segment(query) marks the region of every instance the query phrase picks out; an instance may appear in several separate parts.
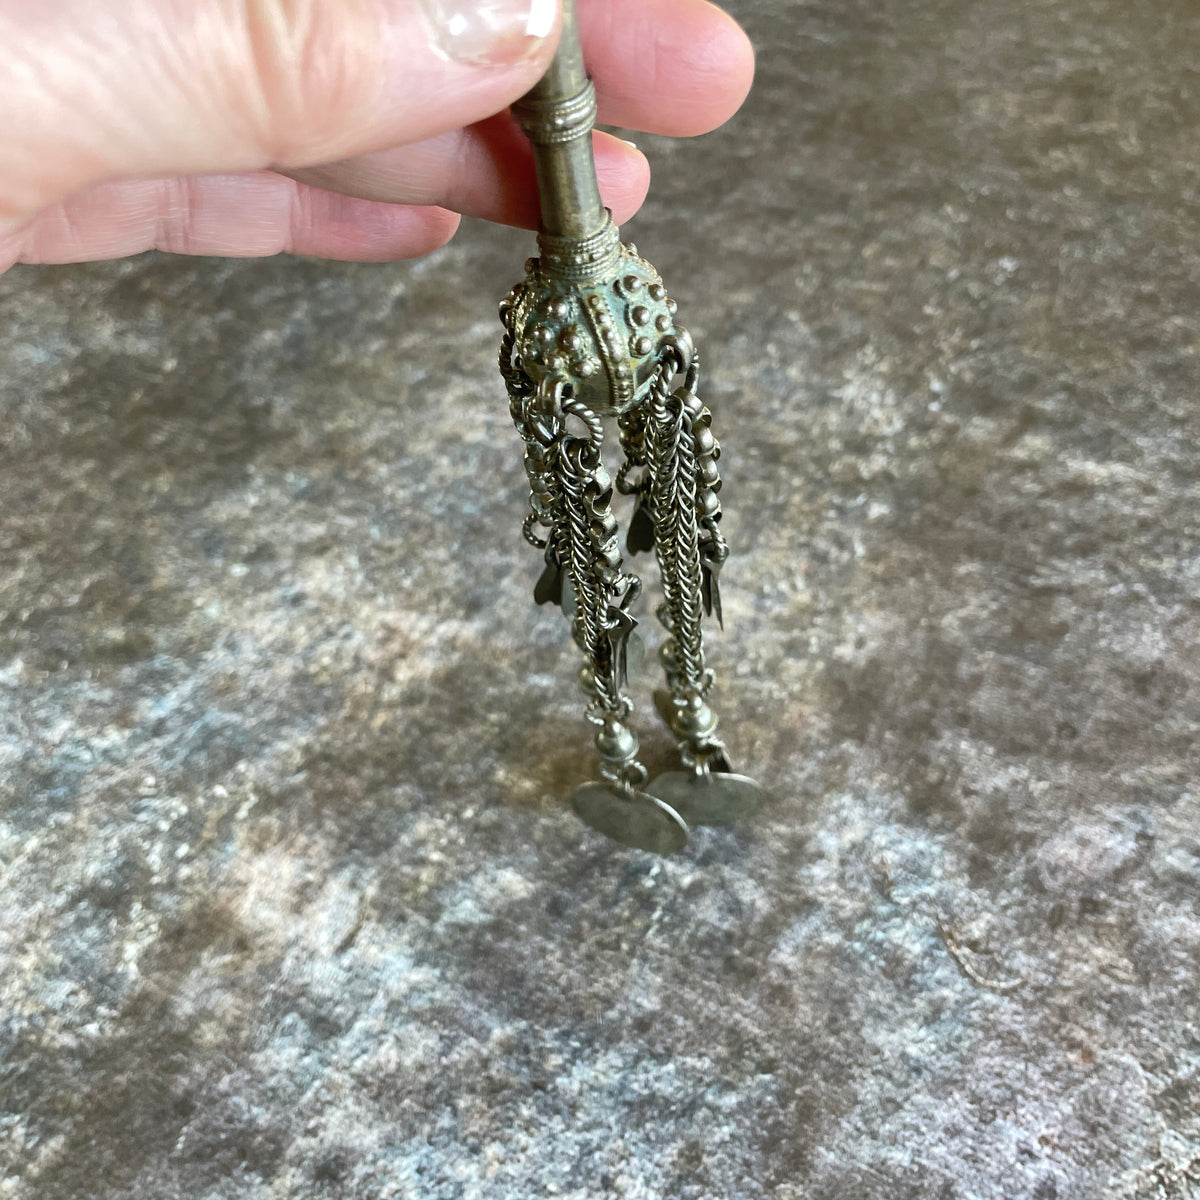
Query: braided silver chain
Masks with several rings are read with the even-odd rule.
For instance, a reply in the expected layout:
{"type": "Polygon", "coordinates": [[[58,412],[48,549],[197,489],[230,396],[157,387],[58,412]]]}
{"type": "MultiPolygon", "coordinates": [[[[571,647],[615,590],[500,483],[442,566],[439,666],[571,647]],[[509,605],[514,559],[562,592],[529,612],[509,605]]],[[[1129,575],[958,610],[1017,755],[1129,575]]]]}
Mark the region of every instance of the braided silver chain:
{"type": "Polygon", "coordinates": [[[672,393],[669,388],[680,363],[669,358],[664,361],[653,383],[646,429],[646,450],[650,499],[656,534],[656,552],[660,567],[664,597],[662,619],[672,635],[673,662],[669,672],[673,692],[678,696],[688,691],[706,692],[711,683],[703,652],[701,584],[697,511],[696,458],[686,398],[696,383],[696,361],[691,362],[686,388],[672,393]]]}

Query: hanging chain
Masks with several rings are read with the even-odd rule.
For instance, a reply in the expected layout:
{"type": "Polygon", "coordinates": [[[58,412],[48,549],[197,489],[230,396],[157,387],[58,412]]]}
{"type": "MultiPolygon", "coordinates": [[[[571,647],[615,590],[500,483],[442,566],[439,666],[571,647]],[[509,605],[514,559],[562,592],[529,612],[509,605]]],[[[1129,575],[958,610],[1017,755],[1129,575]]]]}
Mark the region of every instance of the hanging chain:
{"type": "Polygon", "coordinates": [[[700,534],[697,516],[696,456],[691,423],[699,405],[694,389],[698,381],[698,363],[694,355],[686,366],[686,382],[683,388],[670,392],[672,378],[686,364],[669,356],[665,358],[652,387],[648,408],[647,441],[648,492],[656,534],[655,547],[660,567],[664,597],[660,618],[672,636],[663,659],[671,689],[678,697],[689,691],[708,692],[713,676],[706,670],[701,625],[702,586],[699,553],[700,534]]]}
{"type": "Polygon", "coordinates": [[[602,462],[603,425],[586,405],[545,381],[536,387],[523,370],[513,327],[514,300],[520,295],[517,288],[500,307],[505,327],[499,362],[510,398],[510,412],[526,447],[524,463],[530,486],[530,511],[522,524],[525,539],[544,552],[547,565],[546,586],[539,585],[539,599],[555,599],[571,613],[572,634],[585,659],[579,682],[590,698],[585,716],[597,729],[596,742],[602,758],[601,775],[611,783],[627,789],[643,782],[648,774],[637,758],[638,740],[626,724],[634,707],[624,691],[627,645],[636,623],[629,610],[641,594],[639,577],[624,570],[618,543],[618,524],[611,510],[614,485],[602,462]],[[571,417],[586,430],[586,436],[571,435],[566,424],[571,417]],[[548,528],[545,538],[534,532],[535,525],[548,528]]]}

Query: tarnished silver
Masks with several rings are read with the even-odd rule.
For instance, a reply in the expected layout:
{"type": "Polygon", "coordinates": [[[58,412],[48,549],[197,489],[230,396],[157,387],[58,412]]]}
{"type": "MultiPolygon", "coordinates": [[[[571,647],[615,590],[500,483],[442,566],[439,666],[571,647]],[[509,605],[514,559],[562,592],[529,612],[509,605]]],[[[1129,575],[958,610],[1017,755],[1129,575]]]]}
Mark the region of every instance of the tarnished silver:
{"type": "Polygon", "coordinates": [[[651,795],[637,792],[628,793],[605,784],[591,783],[580,787],[572,798],[572,808],[586,824],[616,841],[634,848],[662,854],[674,853],[684,848],[688,840],[688,826],[669,805],[651,795]]]}
{"type": "Polygon", "coordinates": [[[766,799],[763,790],[753,780],[741,775],[707,772],[698,774],[692,771],[668,772],[656,778],[653,785],[653,794],[662,803],[671,807],[688,825],[721,826],[754,814],[766,799]]]}
{"type": "Polygon", "coordinates": [[[666,854],[687,841],[686,814],[695,823],[724,823],[756,808],[764,796],[756,783],[731,771],[708,698],[714,677],[705,660],[702,620],[708,614],[722,620],[718,579],[728,553],[720,528],[720,448],[712,432],[712,414],[698,397],[699,359],[659,274],[619,233],[600,197],[591,145],[597,100],[584,70],[572,0],[564,0],[562,40],[549,71],[512,111],[533,145],[542,215],[537,257],[526,262],[526,277],[503,301],[500,363],[516,428],[524,443],[531,502],[524,537],[543,552],[545,568],[534,591],[537,602],[561,605],[584,659],[579,682],[588,698],[587,717],[595,726],[601,780],[580,787],[571,803],[584,821],[620,842],[666,854]],[[664,594],[657,613],[669,636],[660,653],[668,690],[655,695],[659,712],[676,738],[684,768],[647,785],[626,685],[642,654],[633,610],[642,590],[640,579],[625,569],[612,504],[615,492],[632,497],[634,510],[625,545],[630,554],[655,550],[664,594]],[[614,480],[603,466],[604,420],[615,421],[625,461],[614,480]]]}

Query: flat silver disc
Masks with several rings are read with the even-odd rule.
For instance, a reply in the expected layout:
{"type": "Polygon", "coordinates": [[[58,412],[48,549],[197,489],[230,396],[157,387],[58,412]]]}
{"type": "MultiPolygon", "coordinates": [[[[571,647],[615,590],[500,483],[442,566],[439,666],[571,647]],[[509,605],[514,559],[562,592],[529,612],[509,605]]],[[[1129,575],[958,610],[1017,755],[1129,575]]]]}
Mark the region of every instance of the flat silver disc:
{"type": "Polygon", "coordinates": [[[604,783],[595,782],[582,785],[571,798],[571,806],[584,823],[613,840],[634,848],[660,854],[669,854],[681,850],[687,843],[688,831],[685,823],[671,807],[654,796],[638,791],[628,793],[617,787],[604,783]]]}
{"type": "Polygon", "coordinates": [[[678,771],[662,775],[648,786],[648,791],[680,815],[685,822],[695,825],[722,825],[754,814],[767,799],[766,793],[756,782],[745,776],[723,773],[697,774],[693,772],[678,771]]]}

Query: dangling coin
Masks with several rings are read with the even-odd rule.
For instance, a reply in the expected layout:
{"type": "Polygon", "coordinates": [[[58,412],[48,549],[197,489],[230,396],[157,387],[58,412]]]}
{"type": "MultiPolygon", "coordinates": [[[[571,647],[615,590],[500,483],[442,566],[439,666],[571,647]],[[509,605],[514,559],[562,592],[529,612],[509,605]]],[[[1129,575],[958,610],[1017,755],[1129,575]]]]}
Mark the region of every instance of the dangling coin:
{"type": "Polygon", "coordinates": [[[737,819],[753,815],[767,799],[766,793],[756,782],[745,776],[721,773],[700,773],[679,771],[665,774],[657,778],[648,788],[649,792],[690,824],[713,826],[727,824],[737,819]]]}
{"type": "Polygon", "coordinates": [[[572,797],[571,804],[577,814],[587,825],[608,837],[630,847],[660,854],[670,854],[681,850],[688,841],[687,825],[670,806],[655,797],[639,791],[626,792],[618,787],[597,781],[581,786],[572,797]]]}

